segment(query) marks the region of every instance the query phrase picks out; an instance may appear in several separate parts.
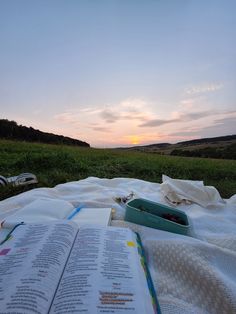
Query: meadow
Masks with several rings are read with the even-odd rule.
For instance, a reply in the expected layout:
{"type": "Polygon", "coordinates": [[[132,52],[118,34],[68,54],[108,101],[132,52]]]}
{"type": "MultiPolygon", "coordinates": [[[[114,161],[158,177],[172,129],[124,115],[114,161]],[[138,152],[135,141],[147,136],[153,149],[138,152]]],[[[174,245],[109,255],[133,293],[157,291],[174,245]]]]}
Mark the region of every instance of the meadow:
{"type": "Polygon", "coordinates": [[[14,176],[26,172],[30,172],[36,175],[39,182],[38,184],[18,187],[0,187],[0,198],[1,200],[33,188],[40,187],[53,187],[58,184],[83,179],[91,176],[103,178],[126,177],[134,178],[161,183],[161,177],[163,173],[174,178],[194,180],[203,180],[206,185],[211,185],[216,187],[223,198],[229,198],[236,193],[236,160],[228,160],[201,158],[196,158],[173,156],[167,156],[151,153],[118,150],[112,149],[100,149],[60,145],[43,144],[24,142],[0,140],[0,175],[7,177],[14,176]]]}

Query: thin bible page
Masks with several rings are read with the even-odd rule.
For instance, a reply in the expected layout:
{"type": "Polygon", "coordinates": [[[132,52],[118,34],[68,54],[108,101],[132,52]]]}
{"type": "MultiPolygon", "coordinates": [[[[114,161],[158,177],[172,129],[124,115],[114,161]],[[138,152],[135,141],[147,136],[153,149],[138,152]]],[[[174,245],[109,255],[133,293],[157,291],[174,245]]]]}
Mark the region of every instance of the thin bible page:
{"type": "Polygon", "coordinates": [[[115,313],[136,314],[153,313],[151,302],[147,289],[147,285],[144,281],[144,277],[139,273],[143,271],[140,266],[140,258],[137,249],[137,245],[135,236],[129,229],[109,227],[107,228],[89,228],[81,228],[78,233],[54,300],[50,313],[57,314],[68,313],[115,313]],[[147,303],[149,303],[149,310],[147,313],[147,303]]]}
{"type": "Polygon", "coordinates": [[[0,313],[7,313],[30,314],[34,313],[39,314],[47,314],[54,295],[72,245],[73,241],[75,237],[76,231],[72,225],[63,223],[43,224],[23,225],[18,227],[14,232],[11,239],[3,244],[0,248],[0,313]]]}

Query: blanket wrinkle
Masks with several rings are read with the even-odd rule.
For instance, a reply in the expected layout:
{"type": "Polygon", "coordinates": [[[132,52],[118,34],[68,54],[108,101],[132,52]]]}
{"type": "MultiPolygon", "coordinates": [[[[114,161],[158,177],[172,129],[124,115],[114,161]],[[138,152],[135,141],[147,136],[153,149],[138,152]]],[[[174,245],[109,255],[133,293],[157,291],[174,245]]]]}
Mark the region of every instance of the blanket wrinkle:
{"type": "MultiPolygon", "coordinates": [[[[161,190],[161,184],[130,178],[103,179],[94,177],[90,177],[83,180],[58,185],[53,188],[38,188],[10,198],[0,202],[0,220],[21,210],[37,212],[37,208],[42,201],[45,208],[50,208],[50,217],[56,219],[73,206],[77,206],[82,203],[86,207],[114,207],[116,212],[111,224],[115,226],[128,227],[140,234],[144,247],[159,302],[163,314],[231,314],[236,313],[236,273],[235,269],[236,259],[236,195],[227,200],[222,208],[217,205],[222,200],[216,197],[212,203],[216,203],[215,207],[202,206],[198,203],[176,205],[178,209],[185,211],[191,221],[196,236],[189,237],[143,226],[124,221],[125,208],[116,204],[113,198],[120,195],[126,195],[132,192],[141,197],[167,205],[161,190]],[[52,205],[56,200],[57,206],[52,205]]],[[[196,186],[200,189],[204,186],[202,182],[197,182],[196,186]]],[[[45,219],[49,218],[45,210],[45,219]]],[[[209,196],[205,199],[209,203],[209,196]]]]}

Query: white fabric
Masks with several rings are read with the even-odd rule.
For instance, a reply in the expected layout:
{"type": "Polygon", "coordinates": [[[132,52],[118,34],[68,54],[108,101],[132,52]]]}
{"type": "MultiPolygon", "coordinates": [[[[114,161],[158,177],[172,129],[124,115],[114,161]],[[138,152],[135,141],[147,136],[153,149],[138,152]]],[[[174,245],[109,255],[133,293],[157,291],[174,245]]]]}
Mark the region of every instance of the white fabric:
{"type": "MultiPolygon", "coordinates": [[[[114,202],[113,197],[128,195],[132,191],[137,196],[166,204],[159,184],[135,179],[122,178],[108,179],[102,179],[91,177],[84,180],[59,185],[54,188],[42,188],[32,190],[0,202],[0,220],[39,199],[63,201],[76,207],[83,203],[86,207],[116,207],[116,213],[111,225],[120,226],[127,226],[139,232],[147,255],[148,263],[163,314],[205,314],[214,313],[225,314],[236,313],[236,200],[235,196],[225,202],[224,206],[212,207],[208,209],[195,204],[185,205],[179,205],[177,208],[186,212],[190,219],[195,237],[189,237],[129,223],[123,221],[125,210],[114,202]]],[[[58,205],[54,211],[58,211],[58,205]]]]}
{"type": "Polygon", "coordinates": [[[161,185],[161,191],[168,202],[174,205],[177,205],[183,203],[188,204],[192,203],[192,202],[204,207],[209,207],[224,206],[224,201],[221,197],[219,193],[214,187],[210,186],[204,186],[203,181],[197,181],[185,180],[173,179],[163,174],[162,179],[163,183],[161,185]]]}

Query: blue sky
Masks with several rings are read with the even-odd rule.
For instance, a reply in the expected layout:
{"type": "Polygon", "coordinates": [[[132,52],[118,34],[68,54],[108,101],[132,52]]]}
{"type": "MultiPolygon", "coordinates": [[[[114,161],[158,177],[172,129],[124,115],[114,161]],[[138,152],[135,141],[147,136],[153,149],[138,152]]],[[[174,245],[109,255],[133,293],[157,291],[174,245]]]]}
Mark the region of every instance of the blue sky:
{"type": "Polygon", "coordinates": [[[73,137],[87,142],[96,147],[111,147],[164,142],[175,142],[196,138],[236,134],[236,88],[236,2],[232,0],[221,1],[215,0],[57,0],[0,0],[0,99],[1,117],[46,131],[73,137]]]}

